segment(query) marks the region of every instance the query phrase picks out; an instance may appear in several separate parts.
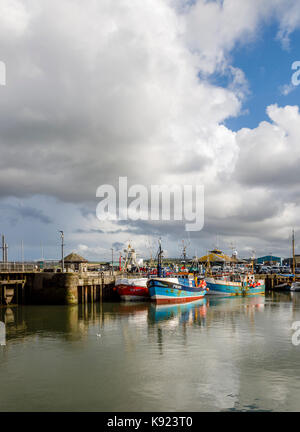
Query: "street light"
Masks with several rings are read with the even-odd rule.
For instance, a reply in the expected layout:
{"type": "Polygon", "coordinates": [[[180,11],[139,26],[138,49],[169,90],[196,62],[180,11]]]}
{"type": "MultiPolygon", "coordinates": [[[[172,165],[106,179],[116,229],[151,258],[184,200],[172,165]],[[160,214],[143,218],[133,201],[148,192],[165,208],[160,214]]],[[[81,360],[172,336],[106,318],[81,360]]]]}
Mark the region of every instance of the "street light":
{"type": "Polygon", "coordinates": [[[62,256],[61,263],[61,268],[63,273],[64,271],[64,232],[61,230],[58,231],[61,233],[61,258],[62,256]]]}
{"type": "Polygon", "coordinates": [[[115,249],[111,248],[112,254],[112,277],[114,274],[114,260],[113,262],[114,258],[114,255],[113,254],[114,250],[115,249]]]}

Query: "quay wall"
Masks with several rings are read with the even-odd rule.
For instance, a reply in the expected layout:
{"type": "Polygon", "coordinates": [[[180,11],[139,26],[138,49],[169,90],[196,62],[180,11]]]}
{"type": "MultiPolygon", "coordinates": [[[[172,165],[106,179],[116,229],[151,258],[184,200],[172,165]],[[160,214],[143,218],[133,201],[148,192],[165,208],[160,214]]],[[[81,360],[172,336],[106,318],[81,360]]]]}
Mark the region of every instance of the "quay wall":
{"type": "Polygon", "coordinates": [[[77,290],[78,282],[78,275],[70,273],[33,273],[29,275],[25,285],[25,295],[26,303],[35,304],[78,304],[78,298],[77,290]]]}
{"type": "Polygon", "coordinates": [[[0,283],[0,304],[5,305],[5,294],[9,292],[12,299],[10,300],[12,304],[38,304],[75,305],[81,303],[85,303],[101,301],[113,301],[117,299],[117,295],[113,288],[115,284],[115,277],[110,275],[90,273],[89,272],[81,273],[66,272],[68,273],[44,272],[5,273],[1,272],[0,283]],[[23,281],[22,287],[16,282],[23,281]],[[12,283],[15,279],[16,284],[12,283]],[[8,287],[8,280],[9,282],[9,290],[8,287]]]}

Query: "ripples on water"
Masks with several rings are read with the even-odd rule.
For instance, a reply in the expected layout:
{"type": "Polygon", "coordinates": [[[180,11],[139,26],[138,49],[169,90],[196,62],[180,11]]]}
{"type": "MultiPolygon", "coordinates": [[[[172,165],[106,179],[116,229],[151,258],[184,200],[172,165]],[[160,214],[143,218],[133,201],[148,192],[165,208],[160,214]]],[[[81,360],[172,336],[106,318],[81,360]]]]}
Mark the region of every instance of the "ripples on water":
{"type": "Polygon", "coordinates": [[[262,297],[207,298],[201,301],[180,305],[156,306],[149,303],[104,303],[86,307],[32,306],[0,308],[0,321],[6,321],[6,346],[0,346],[0,410],[87,411],[160,411],[281,410],[300,411],[300,347],[292,344],[292,323],[300,320],[300,293],[272,294],[262,297]]]}

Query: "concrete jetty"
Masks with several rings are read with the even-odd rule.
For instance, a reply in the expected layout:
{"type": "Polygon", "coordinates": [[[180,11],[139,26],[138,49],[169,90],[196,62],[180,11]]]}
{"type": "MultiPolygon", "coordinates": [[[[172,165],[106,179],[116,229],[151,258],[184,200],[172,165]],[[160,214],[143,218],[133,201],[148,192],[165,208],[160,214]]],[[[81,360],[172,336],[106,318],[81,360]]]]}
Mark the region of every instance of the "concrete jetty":
{"type": "Polygon", "coordinates": [[[117,295],[113,288],[115,284],[115,276],[110,275],[109,272],[67,272],[63,273],[59,272],[20,271],[4,271],[0,272],[0,305],[17,304],[54,304],[61,305],[65,304],[72,305],[98,302],[103,300],[112,301],[116,299],[117,295]]]}

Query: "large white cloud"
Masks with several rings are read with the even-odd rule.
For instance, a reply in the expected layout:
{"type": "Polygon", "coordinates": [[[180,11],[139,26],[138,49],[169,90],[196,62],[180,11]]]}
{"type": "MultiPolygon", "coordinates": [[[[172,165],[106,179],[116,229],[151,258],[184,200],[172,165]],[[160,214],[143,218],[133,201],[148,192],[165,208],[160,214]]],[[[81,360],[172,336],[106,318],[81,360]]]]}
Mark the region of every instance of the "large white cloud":
{"type": "MultiPolygon", "coordinates": [[[[269,188],[273,187],[286,189],[291,186],[295,185],[299,186],[299,172],[300,150],[299,142],[300,126],[300,116],[298,106],[291,106],[279,107],[276,105],[270,105],[267,109],[271,122],[263,122],[256,128],[252,130],[248,129],[243,129],[238,132],[237,139],[240,149],[239,157],[236,169],[236,175],[238,179],[245,184],[254,184],[269,188]]],[[[289,189],[286,193],[290,193],[289,189]]]]}
{"type": "MultiPolygon", "coordinates": [[[[279,229],[281,223],[297,223],[298,195],[297,165],[299,158],[297,140],[299,114],[296,107],[269,106],[268,112],[271,121],[261,123],[257,128],[236,133],[224,126],[225,119],[240,114],[243,99],[248,90],[245,73],[231,65],[230,53],[237,44],[244,44],[258,37],[261,25],[275,16],[279,23],[278,37],[286,47],[291,32],[299,26],[298,11],[289,1],[245,0],[204,1],[162,0],[117,0],[113,1],[79,0],[0,0],[0,53],[7,66],[7,86],[0,89],[0,196],[7,202],[7,197],[26,198],[31,209],[30,196],[39,195],[56,197],[63,202],[76,203],[78,209],[95,199],[95,190],[100,183],[116,183],[118,177],[127,175],[131,183],[204,183],[206,188],[206,233],[212,234],[215,230],[234,237],[234,229],[241,235],[260,238],[263,229],[271,242],[273,228],[279,229]],[[228,74],[233,79],[227,89],[209,83],[209,76],[217,71],[228,74]],[[277,192],[284,184],[290,191],[283,196],[277,192]],[[267,196],[273,198],[269,206],[264,205],[267,196]]],[[[67,221],[74,233],[72,241],[85,246],[85,233],[76,232],[79,223],[93,235],[99,225],[94,215],[83,219],[77,209],[77,215],[67,221]]],[[[129,233],[117,234],[123,242],[131,234],[129,225],[129,233]]],[[[173,233],[179,230],[171,225],[162,229],[173,233]]],[[[112,235],[104,237],[107,243],[118,240],[112,235]]],[[[36,201],[36,205],[44,206],[44,200],[36,201]]],[[[143,225],[141,229],[147,237],[147,227],[143,225]]],[[[89,241],[96,251],[95,239],[89,241]]],[[[34,216],[44,219],[38,211],[34,216]]]]}
{"type": "MultiPolygon", "coordinates": [[[[189,158],[189,154],[199,154],[198,168],[200,172],[208,157],[214,169],[223,168],[235,149],[232,132],[219,125],[226,117],[239,114],[240,102],[234,91],[214,86],[198,78],[193,55],[185,44],[179,17],[168,3],[160,0],[140,1],[87,1],[84,8],[80,1],[46,1],[42,3],[31,0],[22,3],[26,20],[21,41],[18,27],[15,32],[14,51],[9,50],[7,42],[2,42],[8,69],[8,85],[3,91],[0,108],[0,140],[3,151],[0,174],[0,195],[43,193],[74,201],[88,200],[93,197],[98,184],[114,180],[117,175],[131,175],[133,181],[149,181],[165,172],[179,171],[178,160],[189,158]],[[224,147],[227,155],[221,162],[215,156],[224,147]],[[22,159],[16,156],[22,152],[22,159]]],[[[15,3],[15,9],[20,8],[20,3],[15,3]]]]}

